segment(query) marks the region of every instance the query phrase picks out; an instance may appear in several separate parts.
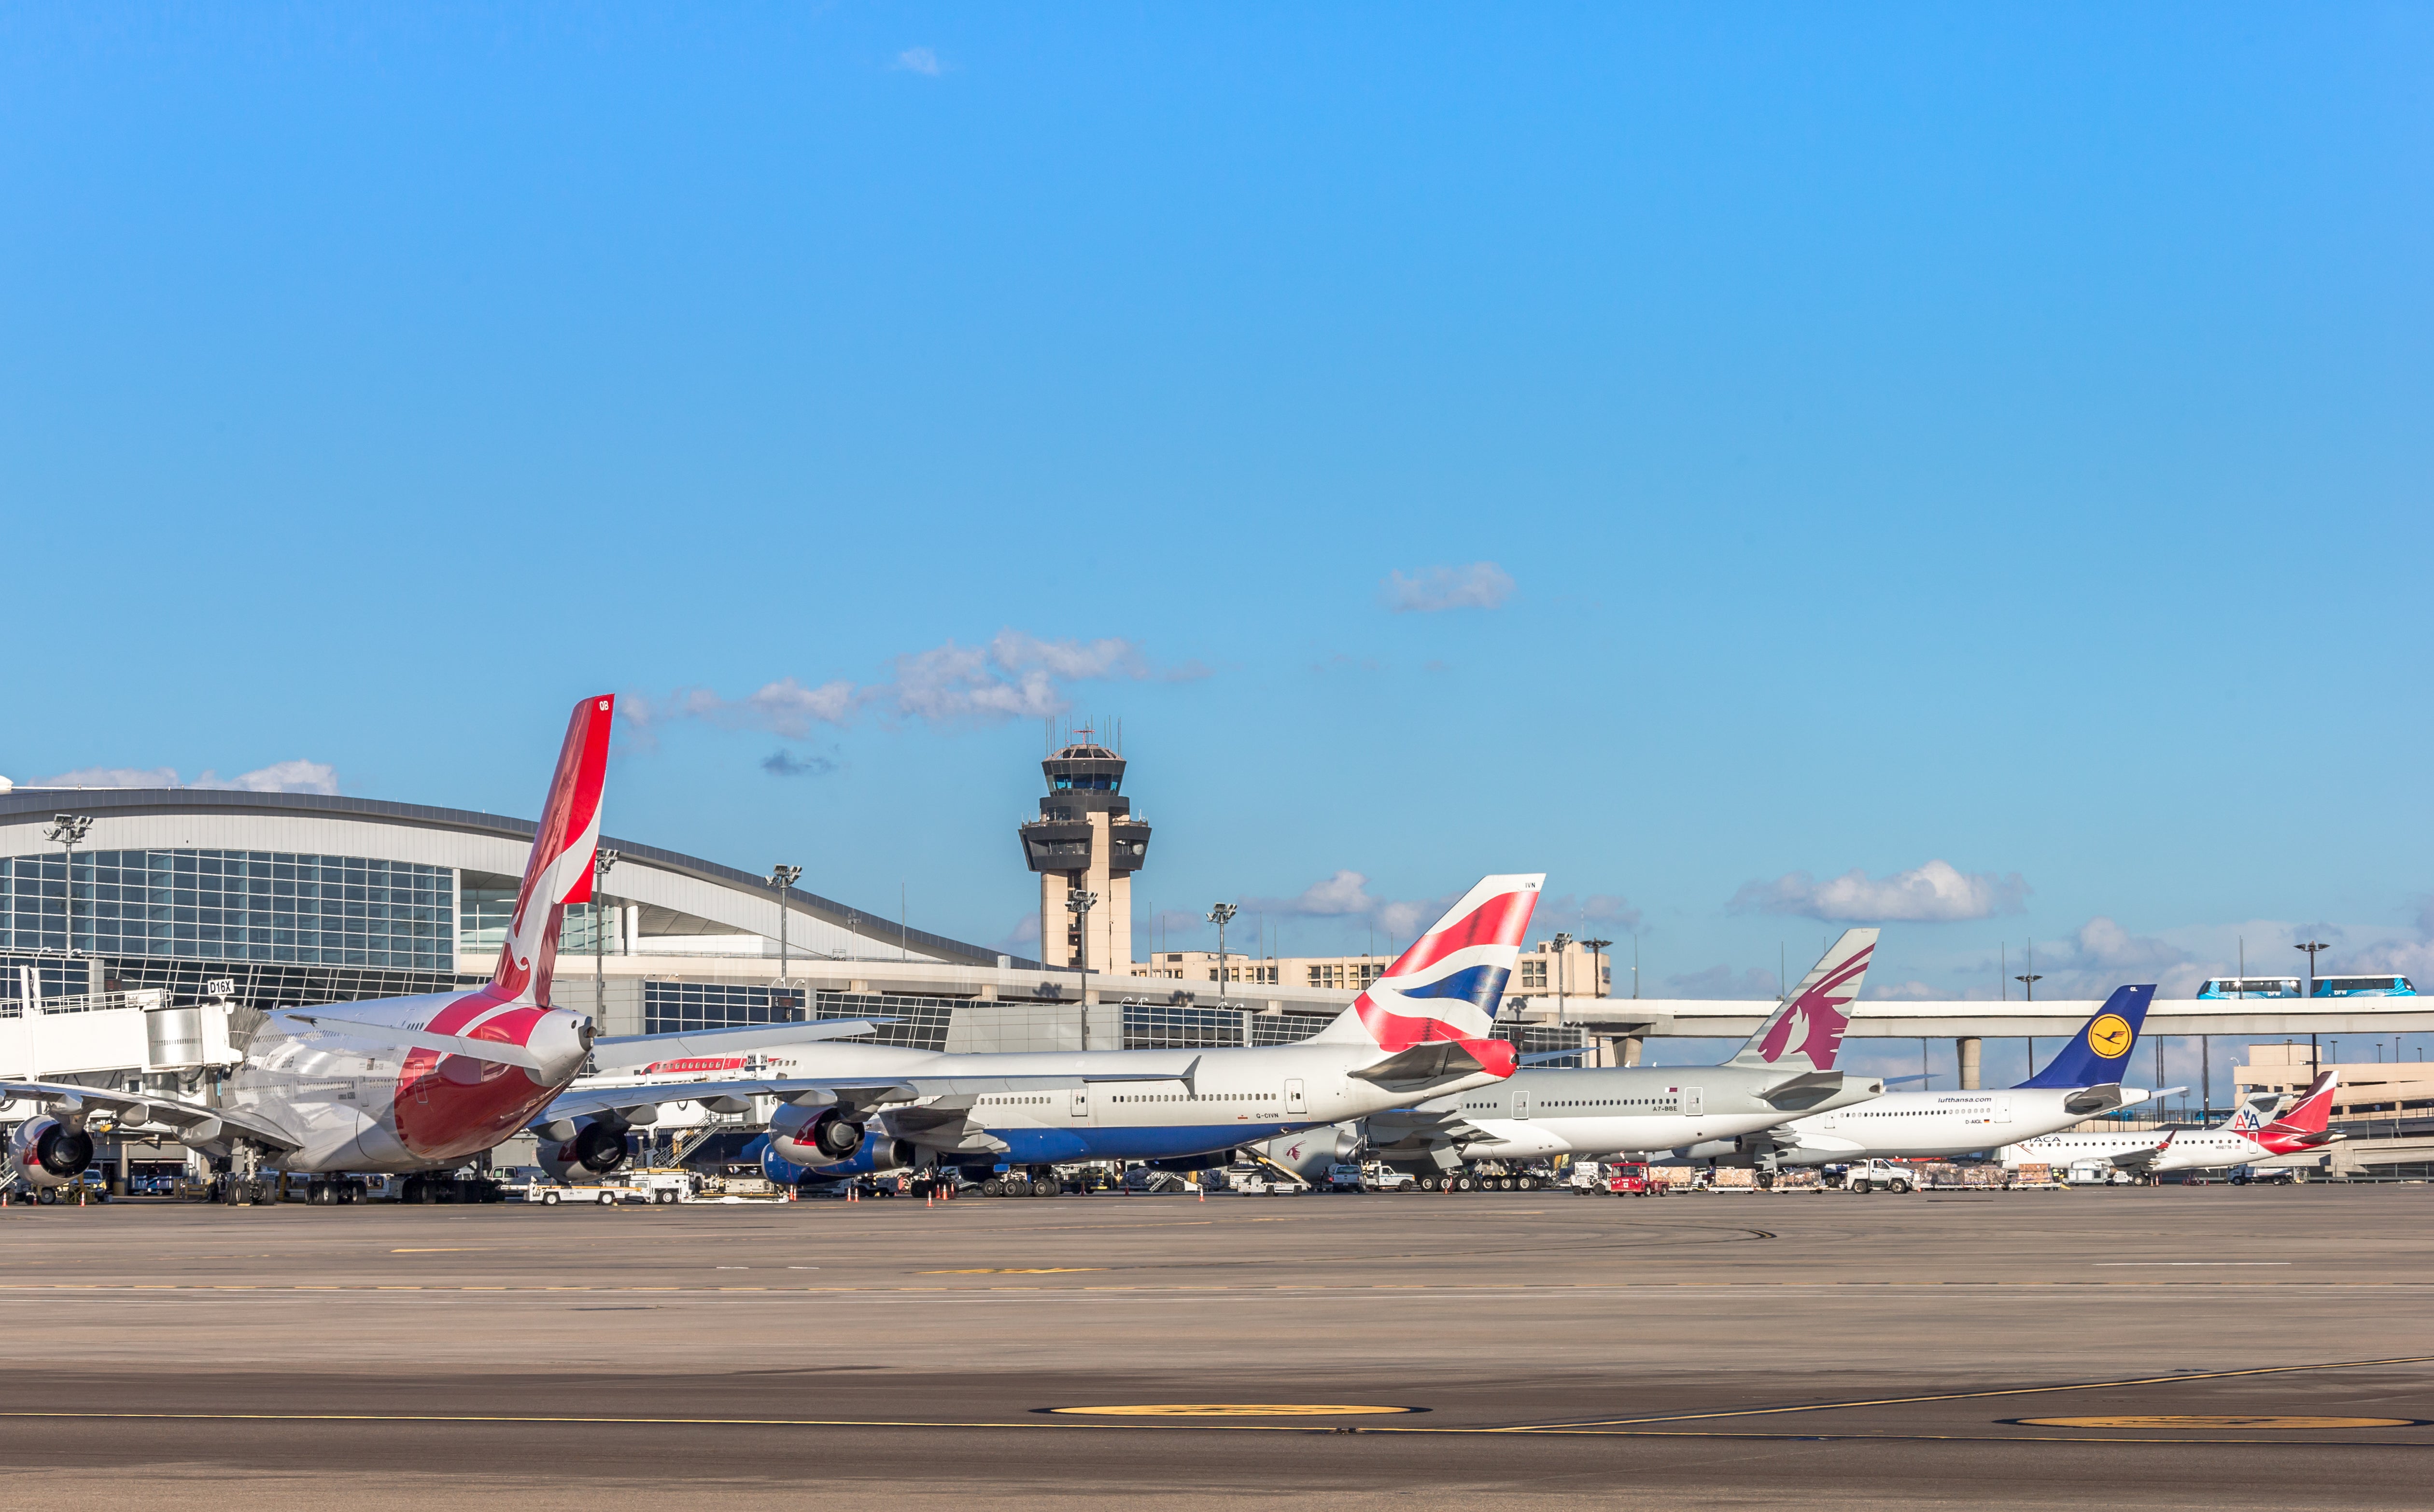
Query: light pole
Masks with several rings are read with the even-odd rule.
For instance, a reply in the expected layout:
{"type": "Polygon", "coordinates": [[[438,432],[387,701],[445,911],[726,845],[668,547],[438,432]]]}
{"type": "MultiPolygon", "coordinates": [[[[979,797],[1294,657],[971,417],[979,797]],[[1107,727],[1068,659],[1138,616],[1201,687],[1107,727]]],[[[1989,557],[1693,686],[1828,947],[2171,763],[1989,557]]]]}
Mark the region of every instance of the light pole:
{"type": "Polygon", "coordinates": [[[1567,1011],[1568,970],[1567,954],[1574,939],[1567,933],[1557,932],[1551,941],[1555,951],[1557,970],[1558,1027],[1568,1024],[1567,1011]]]}
{"type": "Polygon", "coordinates": [[[2015,975],[2013,979],[2023,983],[2026,993],[2027,1001],[2033,1002],[2033,982],[2042,979],[2042,973],[2023,973],[2015,975]]]}
{"type": "Polygon", "coordinates": [[[1226,927],[1238,912],[1236,904],[1222,902],[1213,903],[1206,918],[1217,926],[1220,945],[1219,954],[1218,980],[1220,988],[1219,1005],[1222,1009],[1226,1005],[1226,927]]]}
{"type": "Polygon", "coordinates": [[[1088,917],[1099,900],[1099,894],[1089,889],[1075,889],[1069,892],[1065,906],[1074,915],[1080,945],[1082,1049],[1087,1052],[1089,1048],[1089,1032],[1090,1021],[1088,982],[1089,973],[1088,955],[1088,917]]]}
{"type": "Polygon", "coordinates": [[[780,934],[781,952],[780,973],[777,983],[783,985],[790,975],[790,959],[788,938],[789,894],[791,888],[800,878],[802,867],[781,864],[775,864],[767,881],[778,889],[780,912],[780,934]]]}
{"type": "MultiPolygon", "coordinates": [[[[2316,962],[2317,953],[2331,947],[2324,942],[2311,940],[2294,945],[2308,955],[2306,1000],[2311,1004],[2315,994],[2316,962]]],[[[2311,1080],[2321,1073],[2320,1057],[2317,1033],[2311,1031],[2310,1039],[2311,1050],[2310,1072],[2311,1080]]]]}
{"type": "Polygon", "coordinates": [[[65,948],[72,955],[76,948],[73,930],[73,850],[85,839],[94,821],[90,815],[57,814],[45,833],[46,839],[63,846],[63,870],[65,885],[63,898],[65,948]]]}
{"type": "Polygon", "coordinates": [[[605,914],[604,888],[606,875],[621,857],[614,850],[595,850],[591,894],[593,920],[595,969],[595,1033],[605,1029],[605,914]]]}

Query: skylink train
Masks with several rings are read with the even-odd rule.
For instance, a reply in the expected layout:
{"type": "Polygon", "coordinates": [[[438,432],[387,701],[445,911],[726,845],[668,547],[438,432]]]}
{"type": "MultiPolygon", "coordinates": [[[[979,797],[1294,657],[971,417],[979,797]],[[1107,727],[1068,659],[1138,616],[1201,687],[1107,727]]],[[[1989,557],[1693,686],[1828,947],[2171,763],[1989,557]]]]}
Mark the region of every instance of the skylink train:
{"type": "MultiPolygon", "coordinates": [[[[2307,982],[2299,977],[2222,977],[2204,980],[2196,996],[2201,1000],[2241,998],[2300,998],[2309,996],[2307,982]]],[[[2407,976],[2376,974],[2317,977],[2313,982],[2313,998],[2334,998],[2366,996],[2414,996],[2418,993],[2407,976]]]]}

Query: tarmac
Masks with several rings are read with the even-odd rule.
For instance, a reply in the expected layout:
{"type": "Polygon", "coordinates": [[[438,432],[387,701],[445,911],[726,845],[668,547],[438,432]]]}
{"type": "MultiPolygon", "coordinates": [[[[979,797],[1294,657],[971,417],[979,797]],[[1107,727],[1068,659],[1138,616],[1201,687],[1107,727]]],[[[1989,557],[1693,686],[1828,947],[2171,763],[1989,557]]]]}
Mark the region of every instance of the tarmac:
{"type": "Polygon", "coordinates": [[[2425,1507],[2434,1495],[2434,1188],[2320,1186],[1891,1194],[1716,1194],[1645,1199],[1548,1194],[1071,1198],[637,1208],[218,1208],[151,1202],[0,1211],[0,1437],[14,1495],[237,1497],[263,1507],[401,1507],[471,1496],[547,1510],[703,1504],[800,1509],[812,1496],[872,1506],[1042,1507],[1073,1503],[1285,1507],[2425,1507]]]}

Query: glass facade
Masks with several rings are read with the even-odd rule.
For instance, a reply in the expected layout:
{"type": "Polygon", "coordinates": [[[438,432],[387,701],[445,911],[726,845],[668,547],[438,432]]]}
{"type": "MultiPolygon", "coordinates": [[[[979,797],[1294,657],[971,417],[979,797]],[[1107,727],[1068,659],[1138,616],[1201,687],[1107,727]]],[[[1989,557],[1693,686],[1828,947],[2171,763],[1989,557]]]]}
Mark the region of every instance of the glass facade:
{"type": "MultiPolygon", "coordinates": [[[[643,983],[644,1034],[654,1034],[804,1020],[804,990],[765,986],[654,980],[643,983]]],[[[812,1018],[818,1021],[886,1017],[900,1022],[880,1026],[875,1032],[831,1042],[882,1044],[943,1052],[958,1000],[925,996],[864,994],[821,991],[814,994],[812,1018]]]]}
{"type": "Polygon", "coordinates": [[[111,956],[453,971],[455,936],[455,875],[451,868],[380,859],[277,852],[155,850],[78,851],[74,858],[73,942],[69,940],[70,882],[64,857],[40,854],[0,858],[0,950],[72,949],[111,956]]]}
{"type": "MultiPolygon", "coordinates": [[[[1585,1052],[1586,1045],[1586,1032],[1573,1026],[1498,1023],[1493,1036],[1513,1044],[1518,1053],[1527,1055],[1556,1051],[1585,1052]]],[[[1585,1054],[1572,1054],[1535,1064],[1540,1067],[1581,1067],[1585,1062],[1585,1054]]]]}
{"type": "Polygon", "coordinates": [[[1127,1003],[1122,1007],[1124,1049],[1179,1049],[1250,1046],[1260,1047],[1297,1043],[1315,1036],[1332,1021],[1331,1016],[1248,1012],[1237,1009],[1203,1008],[1176,1005],[1127,1003]]]}
{"type": "MultiPolygon", "coordinates": [[[[457,949],[463,954],[494,954],[504,947],[519,886],[494,887],[462,885],[458,896],[457,949]]],[[[612,898],[605,908],[589,902],[568,905],[562,915],[558,948],[561,955],[592,954],[596,936],[607,953],[619,952],[617,903],[612,898]]]]}

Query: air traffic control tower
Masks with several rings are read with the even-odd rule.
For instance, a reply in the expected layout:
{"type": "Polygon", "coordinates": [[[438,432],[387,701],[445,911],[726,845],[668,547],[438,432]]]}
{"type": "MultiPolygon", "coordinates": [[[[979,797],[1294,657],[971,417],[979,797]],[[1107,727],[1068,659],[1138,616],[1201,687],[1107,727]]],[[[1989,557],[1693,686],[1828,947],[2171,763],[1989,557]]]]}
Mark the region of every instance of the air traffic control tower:
{"type": "Polygon", "coordinates": [[[1094,742],[1095,730],[1071,730],[1072,741],[1042,760],[1049,794],[1039,801],[1040,817],[1021,824],[1020,834],[1028,867],[1040,875],[1040,958],[1047,966],[1078,969],[1086,959],[1092,972],[1128,973],[1132,960],[1130,879],[1144,864],[1150,826],[1131,816],[1129,800],[1120,795],[1126,763],[1119,753],[1094,742]],[[1076,888],[1094,892],[1098,899],[1083,925],[1066,904],[1076,888]]]}

